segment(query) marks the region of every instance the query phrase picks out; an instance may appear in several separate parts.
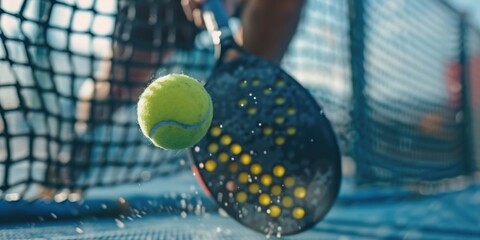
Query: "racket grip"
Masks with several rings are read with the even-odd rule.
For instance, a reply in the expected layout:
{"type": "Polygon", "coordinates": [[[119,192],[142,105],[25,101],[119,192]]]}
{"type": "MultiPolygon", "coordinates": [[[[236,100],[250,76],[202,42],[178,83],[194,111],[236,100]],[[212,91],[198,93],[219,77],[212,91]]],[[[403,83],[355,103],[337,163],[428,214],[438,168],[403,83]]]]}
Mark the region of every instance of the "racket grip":
{"type": "Polygon", "coordinates": [[[206,26],[209,31],[216,31],[220,30],[224,28],[228,28],[228,16],[223,5],[220,0],[207,0],[202,6],[203,16],[206,26]]]}

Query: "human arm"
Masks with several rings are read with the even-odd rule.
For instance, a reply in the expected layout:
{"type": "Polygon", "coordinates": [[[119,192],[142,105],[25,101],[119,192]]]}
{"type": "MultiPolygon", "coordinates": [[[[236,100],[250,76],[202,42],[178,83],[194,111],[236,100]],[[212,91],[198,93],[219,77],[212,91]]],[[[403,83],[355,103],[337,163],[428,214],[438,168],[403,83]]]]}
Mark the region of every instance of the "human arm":
{"type": "MultiPolygon", "coordinates": [[[[223,2],[228,14],[232,15],[238,8],[242,9],[240,16],[241,26],[235,37],[238,44],[242,46],[248,51],[277,63],[281,61],[296,31],[301,17],[301,13],[306,0],[224,0],[223,2]]],[[[181,0],[187,18],[193,22],[199,27],[203,26],[201,11],[201,6],[207,0],[181,0]]]]}

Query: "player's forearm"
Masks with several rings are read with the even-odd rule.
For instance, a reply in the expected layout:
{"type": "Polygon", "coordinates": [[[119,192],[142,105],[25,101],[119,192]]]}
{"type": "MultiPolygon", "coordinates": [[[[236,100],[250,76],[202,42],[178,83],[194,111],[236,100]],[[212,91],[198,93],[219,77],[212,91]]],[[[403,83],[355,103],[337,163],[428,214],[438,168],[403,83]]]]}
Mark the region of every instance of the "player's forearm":
{"type": "Polygon", "coordinates": [[[242,45],[250,52],[276,62],[280,62],[287,49],[290,42],[297,28],[303,6],[306,0],[250,0],[245,3],[244,10],[241,17],[242,25],[244,27],[240,33],[241,37],[242,45]]]}

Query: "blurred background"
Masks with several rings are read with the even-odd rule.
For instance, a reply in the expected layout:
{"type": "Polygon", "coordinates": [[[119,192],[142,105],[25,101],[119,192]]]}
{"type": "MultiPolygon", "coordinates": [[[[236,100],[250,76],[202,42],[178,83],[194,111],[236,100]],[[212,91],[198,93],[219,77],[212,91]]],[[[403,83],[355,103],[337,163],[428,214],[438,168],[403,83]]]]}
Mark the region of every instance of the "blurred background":
{"type": "MultiPolygon", "coordinates": [[[[315,239],[319,237],[351,239],[393,238],[414,239],[474,239],[480,236],[480,189],[478,183],[480,161],[480,2],[475,0],[362,0],[310,0],[306,3],[301,24],[281,65],[312,93],[333,125],[341,147],[344,177],[338,203],[324,221],[300,237],[315,239]]],[[[136,122],[135,99],[110,97],[114,86],[130,87],[128,82],[117,82],[102,73],[112,62],[112,41],[119,8],[117,0],[0,0],[0,199],[0,222],[17,219],[15,225],[0,226],[0,236],[93,238],[103,230],[107,237],[141,236],[154,238],[168,234],[175,237],[235,238],[245,229],[224,216],[203,193],[192,174],[186,151],[167,151],[156,148],[141,135],[136,122]],[[91,216],[108,216],[105,221],[92,220],[91,216]],[[101,98],[102,86],[108,86],[107,94],[101,98]],[[42,227],[27,228],[32,222],[42,227]],[[29,201],[41,197],[50,201],[29,201]]],[[[177,28],[191,29],[194,41],[173,51],[158,70],[158,74],[181,72],[205,81],[214,64],[212,43],[208,34],[176,20],[182,12],[173,12],[159,24],[172,32],[164,43],[176,47],[175,42],[182,37],[177,28]]],[[[234,17],[230,24],[235,28],[239,23],[234,17]]],[[[245,237],[259,237],[253,233],[246,233],[245,237]]],[[[173,1],[163,0],[160,4],[172,4],[173,1]]],[[[127,36],[125,42],[134,41],[127,36]]],[[[130,64],[138,64],[130,58],[130,64]]]]}

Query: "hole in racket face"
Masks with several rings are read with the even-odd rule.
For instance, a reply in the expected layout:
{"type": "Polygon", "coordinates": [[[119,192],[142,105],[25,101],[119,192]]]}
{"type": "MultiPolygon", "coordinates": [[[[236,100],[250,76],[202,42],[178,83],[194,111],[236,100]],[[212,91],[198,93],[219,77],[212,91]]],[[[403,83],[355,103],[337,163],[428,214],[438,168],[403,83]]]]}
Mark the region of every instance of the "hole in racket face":
{"type": "Polygon", "coordinates": [[[309,228],[321,220],[330,208],[338,192],[340,177],[340,154],[331,126],[314,100],[295,80],[268,62],[256,59],[240,59],[218,67],[206,85],[214,104],[214,112],[213,123],[207,136],[190,152],[206,185],[219,205],[232,217],[241,223],[257,231],[267,234],[293,234],[309,228]]]}

